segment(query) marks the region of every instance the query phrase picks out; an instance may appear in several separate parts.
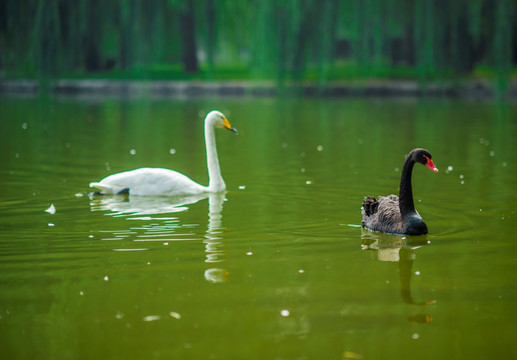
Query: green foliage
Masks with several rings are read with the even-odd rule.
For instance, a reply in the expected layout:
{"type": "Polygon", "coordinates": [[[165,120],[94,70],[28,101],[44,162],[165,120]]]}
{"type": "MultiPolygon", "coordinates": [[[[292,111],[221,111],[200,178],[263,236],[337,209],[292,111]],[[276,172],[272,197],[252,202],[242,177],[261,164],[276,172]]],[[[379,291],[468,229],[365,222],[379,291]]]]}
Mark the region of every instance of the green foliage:
{"type": "Polygon", "coordinates": [[[370,0],[288,0],[284,1],[268,0],[152,0],[148,1],[128,0],[115,1],[89,0],[4,0],[0,5],[0,76],[7,78],[100,77],[108,78],[210,80],[237,79],[245,80],[256,79],[272,80],[281,85],[287,82],[309,80],[324,85],[327,81],[376,78],[415,78],[425,82],[475,74],[475,68],[488,68],[501,89],[507,85],[517,58],[516,20],[517,7],[513,0],[370,0]]]}

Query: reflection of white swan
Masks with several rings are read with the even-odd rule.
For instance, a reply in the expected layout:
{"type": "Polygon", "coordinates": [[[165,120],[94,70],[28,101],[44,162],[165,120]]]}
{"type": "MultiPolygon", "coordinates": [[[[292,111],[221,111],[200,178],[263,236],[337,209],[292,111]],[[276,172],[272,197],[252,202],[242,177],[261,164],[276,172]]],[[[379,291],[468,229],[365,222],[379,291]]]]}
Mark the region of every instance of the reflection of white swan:
{"type": "Polygon", "coordinates": [[[192,195],[194,194],[223,192],[227,188],[222,178],[216,149],[214,128],[224,128],[237,133],[223,114],[217,111],[212,111],[205,117],[205,140],[207,159],[207,164],[209,179],[209,185],[206,187],[195,182],[188,177],[176,171],[162,168],[141,168],[111,175],[106,177],[99,182],[94,182],[90,183],[90,187],[94,187],[99,189],[105,194],[114,194],[127,193],[131,195],[152,196],[192,195]]]}
{"type": "Polygon", "coordinates": [[[206,252],[206,263],[213,263],[222,261],[220,256],[223,252],[218,248],[223,244],[221,240],[223,239],[221,235],[222,223],[222,213],[223,203],[225,198],[224,194],[209,194],[209,216],[207,229],[204,242],[206,246],[205,250],[206,252]]]}
{"type": "MultiPolygon", "coordinates": [[[[94,196],[90,198],[91,211],[109,211],[108,215],[116,217],[123,217],[128,220],[153,220],[141,227],[130,227],[130,232],[135,241],[162,241],[177,240],[177,230],[183,226],[178,224],[179,218],[152,216],[180,212],[188,210],[187,206],[198,202],[208,197],[208,222],[203,242],[205,245],[206,263],[215,263],[224,261],[225,251],[221,248],[224,246],[222,230],[222,211],[225,198],[225,193],[203,194],[179,197],[134,197],[122,195],[116,196],[94,196]],[[145,234],[140,234],[141,230],[145,234]]],[[[227,270],[216,267],[206,269],[204,276],[207,281],[213,283],[218,283],[226,281],[229,274],[227,270]]],[[[129,235],[119,229],[113,232],[119,241],[129,235]]],[[[197,240],[191,238],[187,240],[197,240]]],[[[184,237],[185,233],[180,235],[184,237]]]]}
{"type": "MultiPolygon", "coordinates": [[[[215,263],[224,261],[224,251],[220,249],[224,244],[222,234],[222,211],[225,198],[224,194],[209,194],[209,216],[207,229],[204,242],[205,243],[206,263],[215,263]]],[[[210,268],[205,271],[204,276],[207,281],[213,283],[218,283],[225,282],[230,272],[221,268],[210,268]]]]}
{"type": "Polygon", "coordinates": [[[140,216],[138,219],[142,219],[141,216],[148,216],[160,214],[175,213],[185,211],[189,208],[185,205],[193,204],[207,197],[205,194],[177,197],[144,197],[112,196],[93,196],[90,203],[92,211],[110,211],[110,216],[131,216],[133,220],[135,216],[140,216]]]}
{"type": "Polygon", "coordinates": [[[211,283],[221,283],[226,281],[229,273],[228,271],[220,268],[210,268],[205,271],[204,276],[207,281],[211,283]]]}

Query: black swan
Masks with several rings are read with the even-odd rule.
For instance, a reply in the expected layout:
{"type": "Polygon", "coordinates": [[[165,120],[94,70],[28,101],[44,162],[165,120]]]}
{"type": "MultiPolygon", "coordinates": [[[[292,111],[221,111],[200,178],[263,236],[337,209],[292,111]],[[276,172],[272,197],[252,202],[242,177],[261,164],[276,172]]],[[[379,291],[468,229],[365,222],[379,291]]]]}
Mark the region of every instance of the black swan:
{"type": "Polygon", "coordinates": [[[377,199],[370,196],[366,197],[363,203],[362,212],[363,219],[361,225],[371,230],[387,233],[406,235],[423,235],[429,233],[425,223],[414,207],[411,179],[413,166],[416,162],[423,164],[435,172],[439,172],[433,163],[431,154],[427,150],[418,148],[411,151],[407,156],[403,166],[399,191],[399,196],[393,195],[385,196],[381,196],[377,199]]]}

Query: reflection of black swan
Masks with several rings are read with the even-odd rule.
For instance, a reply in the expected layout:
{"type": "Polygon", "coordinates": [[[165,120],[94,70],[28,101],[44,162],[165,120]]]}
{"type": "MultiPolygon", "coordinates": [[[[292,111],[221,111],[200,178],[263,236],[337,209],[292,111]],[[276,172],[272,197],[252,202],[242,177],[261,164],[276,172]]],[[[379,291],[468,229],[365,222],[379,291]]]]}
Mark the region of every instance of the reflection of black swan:
{"type": "Polygon", "coordinates": [[[426,224],[415,209],[413,199],[411,180],[412,171],[414,163],[418,162],[426,166],[435,172],[439,172],[433,163],[431,154],[425,149],[418,148],[411,151],[406,158],[403,166],[399,191],[399,198],[395,195],[381,196],[377,200],[375,197],[367,196],[363,203],[362,214],[363,218],[361,225],[371,230],[388,233],[412,235],[422,235],[428,232],[426,224]]]}
{"type": "Polygon", "coordinates": [[[411,292],[411,278],[413,274],[412,270],[415,254],[415,250],[407,246],[403,246],[399,252],[399,268],[400,290],[401,296],[404,302],[408,304],[419,305],[429,305],[437,303],[435,300],[431,300],[420,302],[414,301],[411,292]]]}

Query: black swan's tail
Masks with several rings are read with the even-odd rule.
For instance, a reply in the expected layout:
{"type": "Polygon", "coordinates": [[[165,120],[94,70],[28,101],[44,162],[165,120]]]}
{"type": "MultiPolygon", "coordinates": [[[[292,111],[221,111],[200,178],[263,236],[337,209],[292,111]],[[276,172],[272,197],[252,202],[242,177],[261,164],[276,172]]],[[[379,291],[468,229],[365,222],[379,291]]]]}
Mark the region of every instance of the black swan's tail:
{"type": "Polygon", "coordinates": [[[365,215],[368,216],[375,214],[378,208],[378,203],[376,198],[372,196],[367,196],[363,202],[363,207],[365,215]]]}

